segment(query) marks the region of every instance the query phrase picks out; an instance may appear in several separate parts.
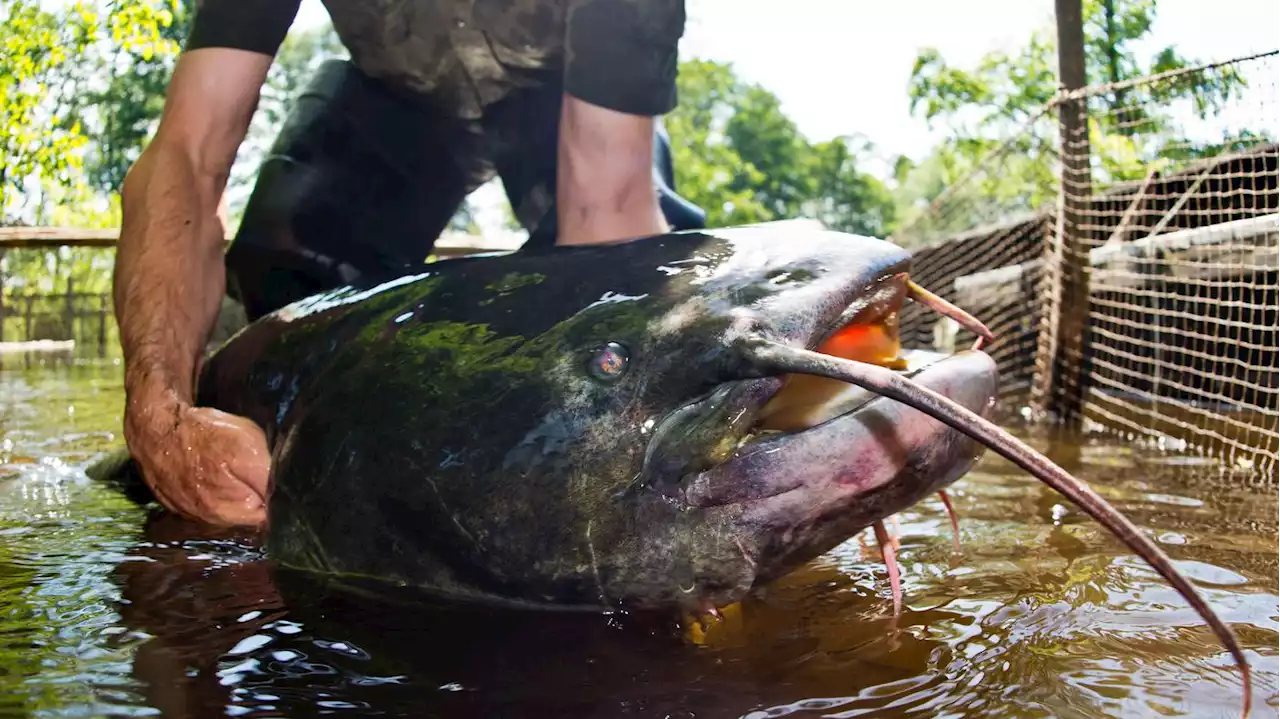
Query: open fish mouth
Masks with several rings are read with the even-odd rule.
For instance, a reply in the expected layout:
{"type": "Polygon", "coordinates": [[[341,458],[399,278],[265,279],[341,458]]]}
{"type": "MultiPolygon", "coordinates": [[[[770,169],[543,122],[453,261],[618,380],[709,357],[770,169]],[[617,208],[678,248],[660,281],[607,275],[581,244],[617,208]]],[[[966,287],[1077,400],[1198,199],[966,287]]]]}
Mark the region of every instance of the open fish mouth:
{"type": "MultiPolygon", "coordinates": [[[[862,302],[846,311],[833,326],[808,347],[797,347],[748,331],[733,340],[752,376],[782,381],[758,408],[751,424],[737,440],[732,456],[712,467],[686,477],[684,499],[693,506],[782,500],[804,480],[790,483],[751,466],[750,460],[769,454],[758,450],[769,444],[813,442],[814,434],[858,415],[873,402],[887,399],[918,411],[1009,460],[1061,494],[1093,518],[1164,577],[1202,617],[1235,660],[1241,672],[1244,692],[1242,717],[1249,714],[1252,692],[1249,664],[1232,629],[1216,613],[1162,550],[1090,487],[983,416],[989,407],[974,407],[975,402],[955,401],[964,387],[949,385],[943,391],[914,380],[935,367],[981,358],[992,362],[980,348],[993,337],[988,329],[967,313],[913,284],[904,273],[884,279],[862,302]],[[943,357],[913,356],[902,351],[897,332],[899,311],[907,298],[926,305],[975,332],[980,337],[972,350],[943,357]]],[[[894,584],[896,611],[900,594],[892,545],[881,521],[897,511],[892,509],[871,518],[894,584]]],[[[940,489],[972,466],[957,460],[958,471],[938,479],[940,489]]],[[[945,494],[941,496],[954,525],[955,518],[945,494]]],[[[840,441],[834,432],[825,439],[840,441]]]]}
{"type": "MultiPolygon", "coordinates": [[[[980,337],[973,349],[978,350],[994,336],[978,319],[913,283],[904,272],[882,280],[869,294],[870,299],[855,304],[839,317],[832,327],[818,336],[812,351],[827,355],[879,366],[896,372],[906,378],[916,376],[928,367],[949,360],[948,354],[903,350],[900,337],[900,312],[907,299],[921,303],[953,319],[980,337]]],[[[864,387],[842,380],[815,374],[793,373],[784,377],[782,387],[760,408],[751,431],[740,440],[740,447],[777,434],[801,433],[858,410],[880,395],[864,387]]]]}
{"type": "MultiPolygon", "coordinates": [[[[760,372],[773,381],[766,386],[740,381],[724,388],[725,393],[737,392],[750,396],[742,401],[745,410],[731,430],[736,435],[731,446],[721,446],[708,465],[696,465],[683,477],[681,499],[691,506],[704,507],[761,500],[796,489],[805,482],[804,472],[786,471],[787,460],[793,466],[804,464],[797,446],[822,433],[829,442],[848,444],[854,438],[840,433],[843,428],[865,441],[869,430],[858,421],[858,414],[876,414],[868,407],[887,404],[879,392],[846,380],[803,371],[776,373],[760,372]],[[756,455],[768,455],[787,450],[794,456],[765,463],[756,455]]],[[[975,350],[993,336],[980,321],[912,283],[905,272],[883,277],[863,292],[830,325],[821,328],[805,343],[812,353],[873,365],[939,392],[985,414],[993,403],[996,368],[990,358],[980,351],[947,354],[902,348],[899,331],[901,310],[908,299],[924,304],[954,319],[980,336],[975,350]]],[[[916,433],[912,441],[918,445],[936,441],[946,428],[916,414],[914,421],[925,419],[929,429],[916,433]]],[[[871,474],[872,467],[827,468],[837,472],[871,474]]],[[[751,346],[762,340],[747,334],[742,341],[751,346]]],[[[967,471],[973,462],[967,462],[955,476],[967,471]]],[[[768,343],[782,350],[790,345],[768,343]]]]}

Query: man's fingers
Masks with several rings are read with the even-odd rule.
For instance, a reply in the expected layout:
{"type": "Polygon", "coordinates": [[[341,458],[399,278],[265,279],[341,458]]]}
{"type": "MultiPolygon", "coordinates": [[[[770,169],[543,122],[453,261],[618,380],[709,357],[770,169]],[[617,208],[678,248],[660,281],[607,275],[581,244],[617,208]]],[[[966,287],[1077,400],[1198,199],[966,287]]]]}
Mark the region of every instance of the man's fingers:
{"type": "Polygon", "coordinates": [[[141,437],[134,440],[145,479],[160,504],[173,513],[194,521],[220,525],[259,526],[265,522],[268,484],[271,460],[265,434],[252,420],[209,408],[196,407],[179,410],[176,431],[141,437]]]}
{"type": "Polygon", "coordinates": [[[259,446],[255,443],[251,443],[246,447],[242,442],[233,453],[229,465],[229,471],[236,481],[252,493],[262,502],[267,501],[267,490],[271,465],[270,455],[265,451],[265,446],[259,446]]]}
{"type": "Polygon", "coordinates": [[[245,525],[250,526],[261,524],[265,519],[265,503],[262,497],[246,483],[225,470],[212,475],[212,481],[204,484],[191,498],[193,505],[191,509],[195,514],[194,519],[211,524],[231,526],[245,525]]]}
{"type": "Polygon", "coordinates": [[[260,501],[246,500],[238,503],[234,502],[218,506],[215,511],[217,523],[234,526],[245,526],[254,527],[261,526],[266,520],[266,507],[260,501]]]}
{"type": "Polygon", "coordinates": [[[235,451],[207,446],[183,453],[167,466],[146,473],[157,501],[168,510],[190,520],[221,525],[258,525],[265,521],[265,486],[270,463],[252,457],[247,460],[235,457],[235,451]]]}

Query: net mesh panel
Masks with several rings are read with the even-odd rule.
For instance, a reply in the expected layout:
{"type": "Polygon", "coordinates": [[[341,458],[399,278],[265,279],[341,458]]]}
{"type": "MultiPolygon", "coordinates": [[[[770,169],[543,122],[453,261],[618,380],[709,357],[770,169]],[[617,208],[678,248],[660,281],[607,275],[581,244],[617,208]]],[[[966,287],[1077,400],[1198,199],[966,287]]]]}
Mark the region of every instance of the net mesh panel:
{"type": "MultiPolygon", "coordinates": [[[[1086,356],[1081,387],[1087,416],[1100,429],[1117,429],[1134,437],[1197,447],[1274,469],[1280,447],[1280,423],[1277,412],[1277,135],[1277,57],[1273,54],[1195,71],[1153,78],[1125,87],[1091,88],[1088,92],[1089,139],[1064,143],[1064,153],[1089,153],[1090,177],[1064,176],[1063,192],[1084,202],[1078,233],[1089,253],[1090,289],[1086,356]]],[[[1050,242],[1062,241],[1057,231],[1050,242]]]]}
{"type": "MultiPolygon", "coordinates": [[[[1037,214],[1021,220],[965,234],[951,240],[922,247],[913,251],[912,277],[921,286],[969,311],[991,330],[996,339],[984,347],[996,362],[1000,372],[1000,401],[1007,405],[1024,398],[1032,381],[1039,321],[1034,302],[1040,280],[1040,259],[1049,215],[1037,214]]],[[[931,310],[910,302],[902,312],[901,336],[905,347],[928,348],[950,351],[972,345],[978,337],[931,310]]]]}
{"type": "MultiPolygon", "coordinates": [[[[927,206],[905,221],[890,239],[913,251],[912,276],[916,283],[972,313],[992,331],[996,339],[984,347],[998,365],[1000,376],[1000,403],[1008,408],[1024,400],[1032,382],[1040,324],[1038,300],[1043,253],[1057,195],[1057,121],[1049,107],[1025,121],[1021,132],[1012,137],[988,143],[991,147],[927,206]]],[[[978,337],[929,310],[909,302],[901,314],[901,333],[904,347],[949,351],[971,346],[978,337]]]]}
{"type": "Polygon", "coordinates": [[[10,342],[75,340],[78,345],[95,345],[119,342],[112,309],[110,273],[114,262],[115,248],[60,247],[56,249],[0,248],[0,341],[10,342]]]}
{"type": "MultiPolygon", "coordinates": [[[[1049,374],[1054,356],[1082,371],[1055,378],[1056,396],[1081,400],[1089,430],[1120,432],[1133,439],[1202,450],[1272,472],[1280,465],[1277,347],[1277,136],[1277,55],[1271,54],[1085,90],[1060,100],[1027,124],[1022,137],[1006,141],[892,238],[915,252],[913,275],[921,284],[980,317],[999,338],[988,349],[1001,367],[1001,397],[1006,406],[1030,399],[1049,374]],[[1065,308],[1063,290],[1072,261],[1088,269],[1089,290],[1082,344],[1058,335],[1065,308]],[[1013,198],[1000,195],[1002,173],[1025,172],[1028,158],[1048,169],[1053,191],[1013,198]],[[1074,108],[1078,135],[1058,138],[1059,108],[1074,108]]],[[[903,341],[907,347],[951,347],[937,315],[910,305],[903,315],[903,341]]],[[[953,346],[972,343],[972,334],[958,332],[953,346]]]]}

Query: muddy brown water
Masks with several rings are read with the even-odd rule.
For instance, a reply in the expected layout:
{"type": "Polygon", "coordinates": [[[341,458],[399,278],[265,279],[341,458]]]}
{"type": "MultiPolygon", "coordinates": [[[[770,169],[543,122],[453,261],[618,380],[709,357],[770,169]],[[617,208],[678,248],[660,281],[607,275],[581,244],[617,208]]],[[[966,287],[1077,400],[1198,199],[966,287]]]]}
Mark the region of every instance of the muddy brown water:
{"type": "MultiPolygon", "coordinates": [[[[303,578],[275,573],[250,536],[206,530],[144,510],[85,478],[81,469],[120,442],[121,370],[113,360],[7,356],[0,367],[0,715],[54,717],[129,716],[700,717],[1229,717],[1238,715],[1241,682],[1230,658],[1180,597],[1090,520],[1007,462],[991,454],[951,492],[962,529],[962,554],[953,553],[949,522],[935,499],[899,517],[906,607],[894,620],[888,582],[869,531],[731,610],[704,635],[664,617],[503,613],[390,605],[326,591],[303,578]]],[[[1139,448],[1125,441],[1090,437],[1087,442],[1052,444],[1056,457],[1155,537],[1239,634],[1255,671],[1254,717],[1278,715],[1277,491],[1268,478],[1223,469],[1194,456],[1139,448]]],[[[1019,432],[1042,450],[1051,447],[1046,436],[1019,432]]]]}

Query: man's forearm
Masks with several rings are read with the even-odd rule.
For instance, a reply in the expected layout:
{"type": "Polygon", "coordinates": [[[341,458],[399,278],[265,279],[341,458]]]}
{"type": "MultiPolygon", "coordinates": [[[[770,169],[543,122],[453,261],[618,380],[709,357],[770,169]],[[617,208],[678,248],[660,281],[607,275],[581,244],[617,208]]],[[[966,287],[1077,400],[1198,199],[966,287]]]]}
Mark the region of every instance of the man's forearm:
{"type": "Polygon", "coordinates": [[[557,180],[559,244],[585,244],[620,240],[661,233],[669,229],[660,209],[652,173],[654,118],[625,114],[599,107],[566,95],[562,112],[557,180]]]}
{"type": "Polygon", "coordinates": [[[623,240],[664,233],[668,228],[657,200],[656,187],[648,174],[637,177],[620,178],[606,189],[588,182],[575,182],[571,179],[562,183],[559,194],[560,217],[558,223],[560,230],[559,244],[588,244],[623,240]]]}
{"type": "Polygon", "coordinates": [[[195,374],[202,350],[215,322],[225,286],[223,256],[225,232],[217,213],[223,178],[215,174],[198,171],[188,154],[154,144],[131,171],[122,190],[123,219],[113,283],[115,306],[126,367],[126,389],[130,394],[172,390],[179,400],[189,404],[193,402],[195,374]]]}

